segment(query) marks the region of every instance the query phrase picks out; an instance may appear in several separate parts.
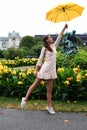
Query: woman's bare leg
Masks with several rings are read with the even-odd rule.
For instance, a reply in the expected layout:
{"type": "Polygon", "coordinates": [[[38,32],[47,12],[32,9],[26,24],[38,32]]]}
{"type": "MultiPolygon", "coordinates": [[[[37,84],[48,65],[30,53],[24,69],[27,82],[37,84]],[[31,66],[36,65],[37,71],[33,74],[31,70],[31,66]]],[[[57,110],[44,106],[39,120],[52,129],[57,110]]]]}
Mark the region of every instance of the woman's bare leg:
{"type": "Polygon", "coordinates": [[[46,81],[47,87],[47,101],[48,107],[52,107],[52,96],[53,84],[53,80],[51,79],[46,81]]]}
{"type": "Polygon", "coordinates": [[[35,82],[31,85],[27,92],[25,97],[25,101],[27,101],[29,97],[32,92],[38,85],[41,81],[41,79],[37,78],[36,78],[35,82]]]}

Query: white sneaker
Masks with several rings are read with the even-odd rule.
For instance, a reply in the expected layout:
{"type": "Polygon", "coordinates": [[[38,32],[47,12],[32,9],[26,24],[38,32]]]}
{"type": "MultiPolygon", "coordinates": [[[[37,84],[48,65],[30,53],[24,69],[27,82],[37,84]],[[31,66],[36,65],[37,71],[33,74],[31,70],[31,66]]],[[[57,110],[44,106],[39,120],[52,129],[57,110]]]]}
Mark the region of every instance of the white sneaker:
{"type": "Polygon", "coordinates": [[[51,114],[55,114],[55,112],[52,107],[50,109],[47,105],[46,110],[51,114]]]}
{"type": "Polygon", "coordinates": [[[24,96],[21,101],[21,109],[25,109],[26,102],[24,96]]]}

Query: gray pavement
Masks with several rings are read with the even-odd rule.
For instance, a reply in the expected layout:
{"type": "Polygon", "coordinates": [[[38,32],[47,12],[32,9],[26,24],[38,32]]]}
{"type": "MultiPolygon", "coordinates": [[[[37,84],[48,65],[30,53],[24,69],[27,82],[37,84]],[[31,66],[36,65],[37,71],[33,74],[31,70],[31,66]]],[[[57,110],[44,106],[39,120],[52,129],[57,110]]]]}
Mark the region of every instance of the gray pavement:
{"type": "Polygon", "coordinates": [[[0,130],[87,130],[87,113],[73,113],[69,112],[61,113],[63,112],[58,112],[54,115],[51,115],[46,112],[48,111],[40,111],[26,110],[26,111],[14,109],[8,109],[0,108],[0,130]]]}

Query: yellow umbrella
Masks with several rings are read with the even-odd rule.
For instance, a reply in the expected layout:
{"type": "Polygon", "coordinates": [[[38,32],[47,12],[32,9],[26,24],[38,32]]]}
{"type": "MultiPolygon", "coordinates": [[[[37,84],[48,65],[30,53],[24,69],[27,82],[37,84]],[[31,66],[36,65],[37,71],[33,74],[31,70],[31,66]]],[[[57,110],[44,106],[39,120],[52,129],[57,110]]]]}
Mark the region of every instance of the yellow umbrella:
{"type": "Polygon", "coordinates": [[[79,16],[81,16],[82,13],[84,9],[85,8],[77,4],[70,2],[68,3],[60,4],[56,7],[52,9],[46,13],[46,20],[49,20],[56,23],[57,22],[69,21],[79,16]]]}

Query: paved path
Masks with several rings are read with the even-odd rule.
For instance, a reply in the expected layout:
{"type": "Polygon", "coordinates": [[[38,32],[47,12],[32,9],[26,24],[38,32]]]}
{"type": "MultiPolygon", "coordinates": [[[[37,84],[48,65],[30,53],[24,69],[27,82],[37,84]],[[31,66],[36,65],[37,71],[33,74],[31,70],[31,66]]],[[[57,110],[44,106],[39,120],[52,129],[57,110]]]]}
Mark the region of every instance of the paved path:
{"type": "Polygon", "coordinates": [[[34,68],[36,66],[34,65],[30,66],[28,66],[16,67],[13,69],[18,69],[25,70],[29,68],[34,68]]]}
{"type": "Polygon", "coordinates": [[[87,113],[73,113],[65,112],[67,113],[58,112],[54,115],[51,115],[49,114],[45,111],[38,111],[26,110],[26,111],[14,109],[6,109],[0,108],[0,130],[87,130],[87,113]],[[69,120],[68,122],[63,122],[66,121],[69,120]]]}

